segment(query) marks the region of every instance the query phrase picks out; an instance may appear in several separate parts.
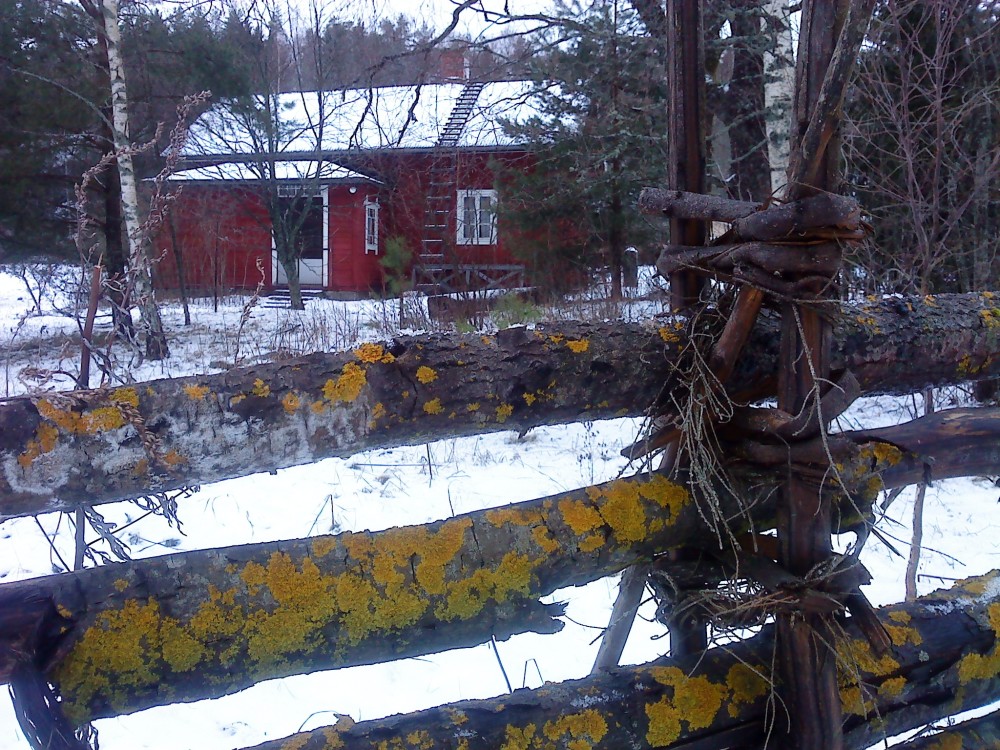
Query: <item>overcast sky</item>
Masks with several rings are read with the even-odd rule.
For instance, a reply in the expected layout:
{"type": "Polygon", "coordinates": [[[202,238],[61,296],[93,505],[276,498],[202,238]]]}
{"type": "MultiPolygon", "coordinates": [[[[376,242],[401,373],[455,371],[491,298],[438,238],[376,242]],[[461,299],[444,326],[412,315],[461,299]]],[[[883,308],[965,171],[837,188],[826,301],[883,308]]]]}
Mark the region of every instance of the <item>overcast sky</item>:
{"type": "MultiPolygon", "coordinates": [[[[330,14],[345,17],[359,17],[367,19],[393,18],[403,13],[418,20],[426,20],[438,30],[445,28],[451,21],[453,12],[462,4],[462,0],[330,0],[328,7],[330,14]]],[[[474,37],[484,33],[489,35],[488,23],[484,20],[491,13],[502,12],[506,9],[510,14],[540,12],[550,7],[550,0],[477,0],[474,7],[463,10],[456,31],[474,37]]]]}

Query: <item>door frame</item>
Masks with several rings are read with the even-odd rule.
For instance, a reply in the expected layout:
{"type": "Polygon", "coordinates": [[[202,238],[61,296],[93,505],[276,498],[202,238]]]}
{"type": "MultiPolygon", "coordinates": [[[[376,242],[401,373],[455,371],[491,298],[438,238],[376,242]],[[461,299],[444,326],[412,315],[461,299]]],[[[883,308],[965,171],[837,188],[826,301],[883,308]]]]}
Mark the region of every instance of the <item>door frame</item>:
{"type": "MultiPolygon", "coordinates": [[[[322,278],[320,286],[325,291],[332,287],[330,276],[330,230],[329,219],[330,215],[329,194],[329,185],[324,184],[319,186],[320,195],[315,197],[322,197],[322,261],[321,270],[322,278]]],[[[287,279],[281,280],[284,275],[284,271],[279,263],[276,248],[273,231],[271,231],[271,278],[273,287],[287,287],[287,279]]],[[[301,278],[301,264],[300,266],[300,280],[301,278]]]]}

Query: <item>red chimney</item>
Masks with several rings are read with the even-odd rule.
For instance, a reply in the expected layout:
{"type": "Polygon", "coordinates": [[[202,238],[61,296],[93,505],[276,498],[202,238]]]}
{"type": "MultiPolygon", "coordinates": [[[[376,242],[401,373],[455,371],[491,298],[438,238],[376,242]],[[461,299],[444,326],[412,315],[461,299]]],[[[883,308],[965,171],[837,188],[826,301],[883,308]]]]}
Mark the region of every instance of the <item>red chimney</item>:
{"type": "Polygon", "coordinates": [[[441,78],[447,81],[464,81],[468,80],[470,71],[470,64],[464,47],[457,46],[441,50],[439,61],[439,71],[441,78]]]}

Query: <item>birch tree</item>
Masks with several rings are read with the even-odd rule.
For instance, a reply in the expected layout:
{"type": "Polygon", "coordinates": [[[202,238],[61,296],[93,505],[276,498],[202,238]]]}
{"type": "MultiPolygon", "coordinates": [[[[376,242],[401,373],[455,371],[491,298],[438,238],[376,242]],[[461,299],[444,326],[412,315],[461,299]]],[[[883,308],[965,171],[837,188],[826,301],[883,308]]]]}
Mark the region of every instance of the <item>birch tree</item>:
{"type": "Polygon", "coordinates": [[[152,359],[163,359],[169,356],[169,350],[152,283],[152,260],[149,250],[148,240],[141,222],[137,186],[129,134],[128,99],[117,0],[102,0],[102,31],[106,42],[107,61],[111,88],[111,100],[113,120],[113,137],[121,189],[121,210],[126,229],[124,241],[128,247],[129,270],[134,286],[135,301],[139,308],[145,332],[146,356],[152,359]]]}

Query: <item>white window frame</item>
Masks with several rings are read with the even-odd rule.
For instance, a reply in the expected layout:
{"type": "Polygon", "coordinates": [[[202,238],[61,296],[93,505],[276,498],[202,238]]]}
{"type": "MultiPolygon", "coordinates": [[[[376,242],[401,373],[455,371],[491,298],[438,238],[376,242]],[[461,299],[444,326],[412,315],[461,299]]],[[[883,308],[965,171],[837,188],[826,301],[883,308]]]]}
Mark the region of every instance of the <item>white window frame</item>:
{"type": "Polygon", "coordinates": [[[365,238],[365,254],[378,254],[379,250],[379,203],[377,198],[366,197],[364,204],[364,218],[365,224],[364,228],[365,238]]]}
{"type": "Polygon", "coordinates": [[[458,245],[497,245],[497,191],[492,189],[467,189],[458,191],[457,196],[456,227],[456,240],[458,245]],[[466,203],[469,198],[474,202],[474,213],[473,222],[467,221],[467,214],[466,203]],[[488,222],[483,220],[483,199],[489,199],[490,205],[488,222]]]}

